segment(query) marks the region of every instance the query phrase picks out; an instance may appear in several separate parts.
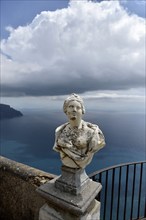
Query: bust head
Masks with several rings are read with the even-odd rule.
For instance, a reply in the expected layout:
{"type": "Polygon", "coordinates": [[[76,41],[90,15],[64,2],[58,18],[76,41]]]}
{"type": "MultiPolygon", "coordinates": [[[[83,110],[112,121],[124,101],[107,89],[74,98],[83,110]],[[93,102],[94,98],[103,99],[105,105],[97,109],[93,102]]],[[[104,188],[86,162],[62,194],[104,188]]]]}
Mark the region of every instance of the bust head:
{"type": "Polygon", "coordinates": [[[75,101],[80,103],[82,110],[82,114],[86,113],[85,112],[85,108],[84,105],[83,100],[80,96],[74,93],[72,93],[69,97],[65,99],[63,107],[64,112],[66,115],[67,109],[67,108],[70,102],[75,101]]]}

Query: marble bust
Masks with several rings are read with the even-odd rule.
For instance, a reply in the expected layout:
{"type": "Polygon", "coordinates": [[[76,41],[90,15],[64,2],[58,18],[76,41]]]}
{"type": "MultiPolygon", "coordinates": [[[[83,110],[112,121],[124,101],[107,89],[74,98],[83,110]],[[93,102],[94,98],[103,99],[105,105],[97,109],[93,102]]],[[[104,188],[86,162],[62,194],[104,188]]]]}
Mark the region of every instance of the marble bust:
{"type": "Polygon", "coordinates": [[[97,125],[87,122],[82,119],[83,114],[85,113],[85,109],[84,104],[82,99],[79,95],[72,93],[64,102],[63,109],[68,118],[68,122],[58,127],[55,132],[55,143],[53,149],[58,152],[60,153],[61,160],[63,164],[64,165],[71,168],[85,168],[91,161],[95,153],[105,146],[105,140],[104,136],[102,132],[97,125]]]}

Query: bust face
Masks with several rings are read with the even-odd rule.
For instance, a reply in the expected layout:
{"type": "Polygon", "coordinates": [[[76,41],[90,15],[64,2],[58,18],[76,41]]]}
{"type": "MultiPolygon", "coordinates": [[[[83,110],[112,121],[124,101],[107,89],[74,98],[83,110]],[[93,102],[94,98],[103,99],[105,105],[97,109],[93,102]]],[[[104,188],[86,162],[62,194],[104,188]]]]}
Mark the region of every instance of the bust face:
{"type": "Polygon", "coordinates": [[[69,120],[78,120],[76,121],[81,120],[82,116],[82,107],[80,103],[76,101],[70,101],[67,107],[66,115],[68,116],[69,120]]]}

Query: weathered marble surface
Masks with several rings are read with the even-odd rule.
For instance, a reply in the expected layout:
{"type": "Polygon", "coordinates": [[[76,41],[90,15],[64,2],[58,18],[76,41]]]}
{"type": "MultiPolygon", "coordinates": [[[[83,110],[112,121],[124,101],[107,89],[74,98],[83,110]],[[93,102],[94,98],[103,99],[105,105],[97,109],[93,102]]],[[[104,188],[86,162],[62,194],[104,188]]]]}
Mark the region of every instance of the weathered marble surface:
{"type": "Polygon", "coordinates": [[[82,120],[82,117],[85,112],[85,108],[81,97],[75,94],[70,95],[65,101],[63,106],[65,114],[67,115],[69,122],[66,123],[62,125],[57,128],[55,134],[56,134],[55,143],[53,149],[58,152],[60,153],[61,160],[64,165],[73,168],[85,168],[91,161],[95,153],[105,146],[105,140],[104,136],[102,132],[97,125],[82,120]]]}

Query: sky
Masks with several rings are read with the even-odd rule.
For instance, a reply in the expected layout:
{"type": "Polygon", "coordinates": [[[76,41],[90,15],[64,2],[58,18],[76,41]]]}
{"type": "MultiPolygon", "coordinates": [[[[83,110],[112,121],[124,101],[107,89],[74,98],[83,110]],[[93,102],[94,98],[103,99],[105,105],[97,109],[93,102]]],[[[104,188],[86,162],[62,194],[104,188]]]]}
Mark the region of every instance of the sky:
{"type": "Polygon", "coordinates": [[[66,95],[74,92],[82,95],[86,98],[120,98],[132,98],[136,100],[141,99],[144,103],[146,77],[145,79],[145,48],[146,44],[145,37],[145,33],[146,1],[138,0],[89,1],[85,0],[52,0],[43,1],[37,0],[21,0],[17,1],[13,0],[1,0],[1,97],[38,97],[66,95]]]}

